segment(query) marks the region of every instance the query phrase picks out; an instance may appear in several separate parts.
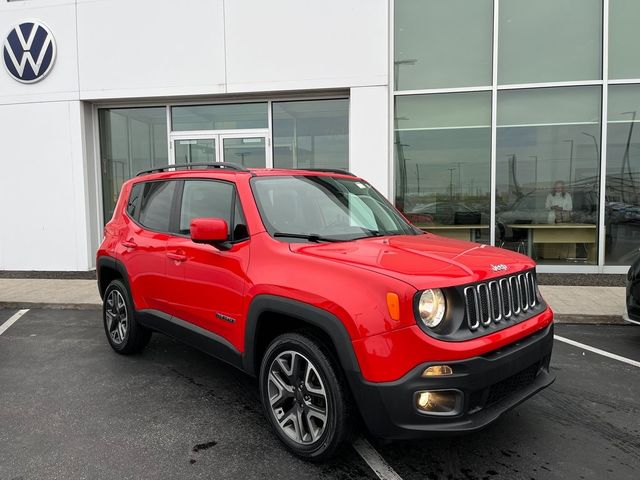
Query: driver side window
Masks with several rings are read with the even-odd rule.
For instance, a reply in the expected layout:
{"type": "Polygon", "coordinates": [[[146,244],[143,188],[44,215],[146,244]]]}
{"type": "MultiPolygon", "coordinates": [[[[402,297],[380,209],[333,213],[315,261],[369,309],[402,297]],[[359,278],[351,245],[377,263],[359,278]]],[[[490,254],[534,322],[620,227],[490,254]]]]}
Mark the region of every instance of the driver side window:
{"type": "Polygon", "coordinates": [[[181,234],[189,234],[191,220],[195,218],[220,218],[224,220],[231,226],[233,195],[234,197],[234,188],[232,184],[223,182],[203,180],[187,180],[184,184],[184,188],[182,198],[180,216],[180,224],[179,228],[181,234]]]}

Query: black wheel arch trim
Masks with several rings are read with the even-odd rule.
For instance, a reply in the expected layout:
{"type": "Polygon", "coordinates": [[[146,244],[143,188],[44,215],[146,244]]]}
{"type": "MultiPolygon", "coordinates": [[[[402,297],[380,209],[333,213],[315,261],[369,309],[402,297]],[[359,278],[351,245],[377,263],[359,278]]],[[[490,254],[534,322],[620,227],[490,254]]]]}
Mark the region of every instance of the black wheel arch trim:
{"type": "Polygon", "coordinates": [[[349,380],[355,376],[360,377],[360,368],[353,348],[352,341],[343,323],[334,315],[322,309],[306,303],[274,295],[263,294],[255,296],[250,305],[245,326],[245,346],[242,360],[243,370],[253,376],[257,375],[255,366],[257,345],[257,336],[260,316],[264,313],[282,314],[299,320],[302,324],[306,323],[320,329],[329,336],[333,343],[340,363],[349,380]]]}
{"type": "Polygon", "coordinates": [[[126,268],[122,262],[111,256],[102,256],[98,258],[96,265],[96,275],[99,293],[100,293],[101,299],[104,299],[103,295],[108,285],[101,285],[101,270],[104,268],[114,270],[120,274],[129,292],[131,292],[129,282],[129,276],[126,268]]]}

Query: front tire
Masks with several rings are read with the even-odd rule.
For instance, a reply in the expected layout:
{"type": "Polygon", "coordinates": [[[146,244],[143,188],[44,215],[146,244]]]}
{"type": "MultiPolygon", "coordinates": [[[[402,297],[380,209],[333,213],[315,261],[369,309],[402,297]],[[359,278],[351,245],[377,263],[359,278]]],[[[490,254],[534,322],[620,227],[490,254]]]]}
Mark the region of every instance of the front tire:
{"type": "Polygon", "coordinates": [[[117,353],[124,354],[131,354],[140,352],[148,343],[151,337],[152,332],[136,322],[134,308],[127,288],[121,280],[113,280],[108,286],[104,294],[103,309],[103,324],[108,341],[111,346],[117,353]]]}
{"type": "Polygon", "coordinates": [[[269,346],[262,360],[259,379],[261,400],[267,417],[276,435],[291,452],[306,460],[323,461],[334,455],[342,443],[350,437],[351,429],[350,408],[348,391],[341,372],[329,355],[323,344],[311,337],[296,333],[288,333],[275,338],[269,346]]]}

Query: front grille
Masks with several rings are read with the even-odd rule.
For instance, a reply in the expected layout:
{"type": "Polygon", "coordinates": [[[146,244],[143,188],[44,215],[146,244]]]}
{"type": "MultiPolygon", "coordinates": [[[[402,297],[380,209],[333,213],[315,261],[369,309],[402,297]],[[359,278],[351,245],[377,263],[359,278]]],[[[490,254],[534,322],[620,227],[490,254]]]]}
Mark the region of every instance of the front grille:
{"type": "Polygon", "coordinates": [[[468,286],[463,289],[465,304],[466,323],[469,329],[474,332],[481,327],[488,327],[493,323],[514,320],[518,316],[527,313],[536,308],[539,304],[537,293],[537,285],[534,271],[532,270],[497,279],[468,286]]]}
{"type": "Polygon", "coordinates": [[[490,386],[471,393],[469,399],[468,413],[472,414],[497,403],[515,393],[532,385],[540,372],[540,367],[545,364],[546,359],[543,359],[509,377],[490,386]]]}
{"type": "Polygon", "coordinates": [[[533,383],[537,376],[539,369],[539,362],[531,366],[512,376],[493,385],[489,389],[489,393],[484,407],[486,407],[498,402],[503,399],[516,392],[527,387],[533,383]]]}

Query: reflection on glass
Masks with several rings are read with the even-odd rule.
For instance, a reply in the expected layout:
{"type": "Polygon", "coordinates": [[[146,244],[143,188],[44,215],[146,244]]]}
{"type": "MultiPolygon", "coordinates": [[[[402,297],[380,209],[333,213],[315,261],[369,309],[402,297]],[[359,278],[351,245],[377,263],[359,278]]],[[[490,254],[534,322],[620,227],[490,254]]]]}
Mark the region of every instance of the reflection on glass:
{"type": "Polygon", "coordinates": [[[499,17],[498,79],[500,84],[530,83],[560,81],[593,80],[601,78],[602,0],[504,0],[500,2],[499,17]]]}
{"type": "Polygon", "coordinates": [[[266,168],[266,162],[265,137],[255,137],[253,138],[223,138],[223,161],[240,164],[249,168],[266,168]]]}
{"type": "Polygon", "coordinates": [[[280,102],[273,102],[273,162],[275,168],[348,168],[348,119],[349,101],[345,99],[280,102]]]}
{"type": "Polygon", "coordinates": [[[425,95],[396,97],[395,120],[395,132],[396,205],[416,226],[440,235],[461,239],[489,243],[490,200],[491,92],[476,92],[474,93],[425,95]]]}
{"type": "Polygon", "coordinates": [[[605,263],[613,265],[630,265],[640,253],[640,93],[640,85],[609,86],[607,137],[606,197],[605,206],[605,230],[606,234],[605,251],[605,263]]]}
{"type": "Polygon", "coordinates": [[[613,79],[634,78],[640,78],[640,58],[637,47],[638,27],[640,23],[640,3],[636,0],[609,0],[609,78],[613,79]]]}
{"type": "Polygon", "coordinates": [[[598,195],[599,189],[600,87],[567,87],[498,92],[498,105],[496,203],[496,244],[532,256],[542,263],[572,263],[595,264],[597,251],[598,195]]]}
{"type": "Polygon", "coordinates": [[[171,108],[172,118],[172,130],[179,131],[218,130],[268,128],[268,108],[267,103],[242,103],[237,104],[202,105],[192,106],[176,106],[171,108]]]}
{"type": "Polygon", "coordinates": [[[183,139],[174,141],[175,157],[175,164],[198,163],[211,163],[216,162],[216,154],[215,139],[183,139]]]}
{"type": "Polygon", "coordinates": [[[491,62],[492,50],[493,0],[395,0],[395,57],[395,89],[399,90],[490,85],[492,68],[491,62]]]}
{"type": "Polygon", "coordinates": [[[166,116],[166,108],[162,107],[137,108],[100,109],[98,114],[99,120],[100,152],[101,159],[104,223],[108,222],[112,215],[123,182],[132,177],[139,171],[168,164],[166,116]]]}

